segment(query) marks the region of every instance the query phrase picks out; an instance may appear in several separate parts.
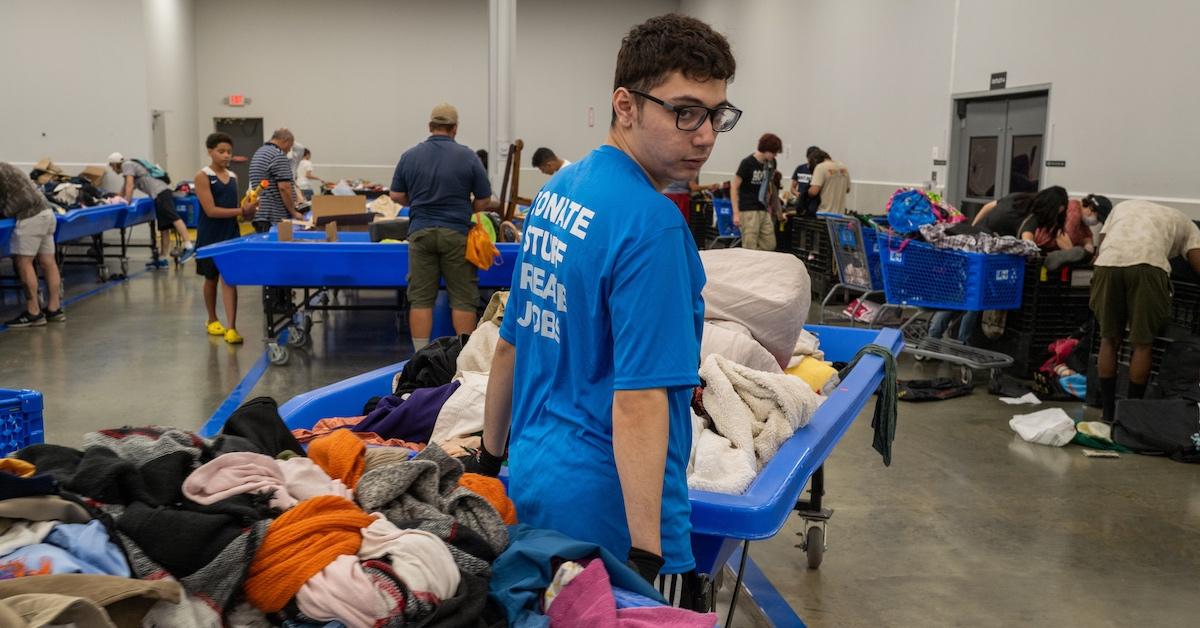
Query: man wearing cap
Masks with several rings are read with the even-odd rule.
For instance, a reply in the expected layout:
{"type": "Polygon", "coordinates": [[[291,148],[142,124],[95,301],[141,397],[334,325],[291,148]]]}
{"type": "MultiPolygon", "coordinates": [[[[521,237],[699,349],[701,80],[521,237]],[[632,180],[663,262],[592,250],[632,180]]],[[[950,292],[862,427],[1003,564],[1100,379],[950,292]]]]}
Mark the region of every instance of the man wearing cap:
{"type": "Polygon", "coordinates": [[[267,232],[272,224],[290,218],[299,220],[304,218],[296,208],[296,193],[293,188],[295,167],[288,156],[295,146],[294,134],[288,128],[281,128],[274,131],[269,141],[257,149],[251,159],[249,167],[249,186],[256,188],[264,181],[268,181],[268,187],[260,194],[260,205],[253,222],[256,232],[267,232]]]}
{"type": "Polygon", "coordinates": [[[481,161],[472,150],[455,142],[458,126],[458,113],[455,107],[442,103],[433,108],[429,123],[430,138],[405,152],[396,166],[390,190],[391,200],[410,207],[408,299],[410,303],[409,324],[415,351],[429,344],[432,327],[432,309],[437,297],[440,281],[444,280],[450,297],[453,325],[457,333],[469,333],[476,328],[479,296],[477,270],[466,258],[467,237],[473,212],[487,210],[491,203],[492,190],[481,161]]]}
{"type": "MultiPolygon", "coordinates": [[[[169,251],[169,233],[173,229],[178,233],[183,247],[178,257],[181,264],[195,254],[195,249],[185,224],[176,211],[172,190],[167,183],[151,175],[150,171],[136,159],[125,159],[121,153],[115,152],[108,156],[108,163],[111,169],[123,178],[124,182],[122,196],[131,204],[135,187],[154,200],[156,211],[156,222],[159,232],[160,242],[159,251],[164,252],[169,251]]],[[[150,266],[165,267],[169,263],[164,259],[158,259],[157,254],[150,266]]]]}

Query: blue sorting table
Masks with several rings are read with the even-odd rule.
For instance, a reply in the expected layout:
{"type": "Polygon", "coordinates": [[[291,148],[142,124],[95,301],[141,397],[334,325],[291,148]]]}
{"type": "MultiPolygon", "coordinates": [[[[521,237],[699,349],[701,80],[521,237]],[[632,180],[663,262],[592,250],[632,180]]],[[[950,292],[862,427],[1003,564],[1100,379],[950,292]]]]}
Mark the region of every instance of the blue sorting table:
{"type": "MultiPolygon", "coordinates": [[[[711,580],[724,566],[738,563],[738,577],[762,612],[777,626],[803,626],[796,614],[748,556],[749,541],[771,538],[783,528],[794,509],[800,508],[799,498],[810,478],[814,481],[813,494],[817,499],[819,476],[824,462],[882,382],[884,363],[880,357],[864,356],[819,409],[808,424],[787,441],[742,496],[690,491],[693,548],[699,573],[711,580]]],[[[403,366],[403,362],[378,369],[294,397],[280,407],[280,413],[290,429],[310,428],[321,418],[357,415],[368,398],[390,394],[393,377],[403,366]]],[[[830,361],[850,361],[861,348],[874,342],[898,356],[904,345],[898,329],[873,330],[810,325],[808,329],[819,337],[822,349],[830,361]]],[[[213,437],[221,428],[219,423],[203,426],[201,435],[213,437]]]]}
{"type": "Polygon", "coordinates": [[[184,222],[186,227],[193,229],[197,228],[198,223],[198,219],[201,209],[198,197],[193,194],[189,194],[184,196],[174,196],[174,202],[176,211],[184,222]]]}
{"type": "Polygon", "coordinates": [[[106,257],[115,257],[121,260],[121,278],[128,272],[124,245],[121,255],[106,255],[104,251],[105,245],[103,235],[106,230],[121,229],[126,220],[130,207],[123,202],[69,210],[57,216],[55,239],[59,264],[81,264],[95,265],[100,281],[107,281],[111,277],[106,262],[106,257]],[[84,247],[83,253],[71,253],[68,248],[75,246],[84,247]]]}
{"type": "Polygon", "coordinates": [[[13,231],[15,228],[15,220],[10,218],[4,218],[0,220],[0,257],[8,257],[10,254],[10,242],[13,231]]]}
{"type": "Polygon", "coordinates": [[[123,229],[129,228],[141,224],[154,222],[156,218],[154,199],[146,197],[136,199],[132,205],[127,205],[127,210],[118,223],[117,227],[123,229]]]}
{"type": "MultiPolygon", "coordinates": [[[[311,324],[310,312],[334,310],[380,310],[403,311],[406,307],[403,288],[407,286],[408,262],[408,243],[371,243],[368,232],[338,232],[338,242],[326,242],[324,232],[296,232],[293,242],[279,242],[275,232],[252,235],[207,246],[198,250],[197,259],[213,259],[223,279],[231,285],[263,286],[263,305],[268,354],[273,364],[282,365],[288,361],[288,348],[277,341],[282,331],[288,329],[287,343],[298,347],[307,341],[311,324]],[[398,295],[395,304],[333,304],[328,297],[328,289],[394,289],[398,295]]],[[[479,272],[479,287],[484,288],[502,288],[510,285],[519,245],[514,243],[498,243],[501,259],[488,270],[479,272]]],[[[435,331],[441,327],[442,316],[440,307],[435,313],[435,331]]]]}

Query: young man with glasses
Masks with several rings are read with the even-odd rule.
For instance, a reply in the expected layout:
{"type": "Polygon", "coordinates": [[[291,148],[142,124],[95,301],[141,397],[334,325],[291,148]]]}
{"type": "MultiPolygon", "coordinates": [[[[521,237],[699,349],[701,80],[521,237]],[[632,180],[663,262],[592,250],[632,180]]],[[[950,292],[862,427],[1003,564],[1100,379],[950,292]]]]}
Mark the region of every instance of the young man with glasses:
{"type": "Polygon", "coordinates": [[[536,197],[526,216],[525,232],[489,381],[479,470],[496,474],[508,445],[510,492],[523,522],[597,544],[628,560],[644,577],[693,571],[686,472],[691,446],[690,397],[696,385],[703,317],[704,270],[682,215],[660,190],[673,181],[694,179],[710,155],[719,132],[732,130],[741,113],[725,99],[736,65],[726,39],[695,18],[672,14],[651,19],[628,32],[618,55],[612,100],[612,119],[606,143],[553,178],[536,197]]]}

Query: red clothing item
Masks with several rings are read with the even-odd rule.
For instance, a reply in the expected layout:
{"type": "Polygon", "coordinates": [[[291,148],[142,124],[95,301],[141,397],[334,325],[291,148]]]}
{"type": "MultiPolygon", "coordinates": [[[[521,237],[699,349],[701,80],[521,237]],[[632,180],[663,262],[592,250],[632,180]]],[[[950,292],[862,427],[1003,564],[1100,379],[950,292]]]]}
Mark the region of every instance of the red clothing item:
{"type": "MultiPolygon", "coordinates": [[[[1091,239],[1092,235],[1091,231],[1083,220],[1081,205],[1078,200],[1073,199],[1068,202],[1064,230],[1071,239],[1073,246],[1083,246],[1086,241],[1091,239]]],[[[1058,232],[1053,232],[1046,228],[1040,228],[1035,231],[1034,242],[1045,252],[1060,250],[1056,240],[1058,232]]]]}

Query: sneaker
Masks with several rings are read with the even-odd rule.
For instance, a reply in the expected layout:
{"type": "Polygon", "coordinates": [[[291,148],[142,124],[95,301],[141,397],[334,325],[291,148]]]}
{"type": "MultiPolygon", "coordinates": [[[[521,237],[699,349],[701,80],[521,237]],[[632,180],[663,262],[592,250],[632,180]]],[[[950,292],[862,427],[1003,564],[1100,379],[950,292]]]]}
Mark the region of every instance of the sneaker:
{"type": "Polygon", "coordinates": [[[244,341],[243,337],[238,333],[236,329],[231,328],[226,330],[224,337],[226,343],[231,344],[242,344],[244,341]]]}
{"type": "Polygon", "coordinates": [[[226,328],[217,320],[207,324],[207,334],[211,336],[222,336],[226,335],[226,328]]]}
{"type": "Polygon", "coordinates": [[[195,255],[196,251],[195,246],[189,246],[184,248],[182,252],[178,258],[178,263],[182,264],[184,263],[195,255]]]}
{"type": "Polygon", "coordinates": [[[44,314],[40,313],[36,315],[30,315],[27,311],[23,311],[19,316],[6,322],[7,327],[14,328],[20,328],[42,326],[46,326],[46,318],[44,314]]]}
{"type": "Polygon", "coordinates": [[[53,311],[45,311],[45,317],[48,322],[53,322],[58,323],[65,322],[67,319],[64,309],[60,307],[60,309],[53,311]]]}
{"type": "Polygon", "coordinates": [[[165,259],[159,259],[159,260],[148,262],[146,265],[147,268],[165,268],[169,267],[170,262],[165,259]]]}

